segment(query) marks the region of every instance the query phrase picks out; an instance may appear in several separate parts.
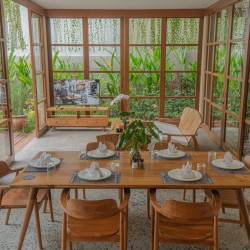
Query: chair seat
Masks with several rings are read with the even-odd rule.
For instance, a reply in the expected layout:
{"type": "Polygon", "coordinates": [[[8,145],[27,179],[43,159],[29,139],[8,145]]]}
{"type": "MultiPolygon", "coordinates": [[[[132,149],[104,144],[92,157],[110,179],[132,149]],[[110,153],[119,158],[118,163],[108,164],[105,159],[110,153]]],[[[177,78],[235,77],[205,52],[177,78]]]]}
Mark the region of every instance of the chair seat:
{"type": "MultiPolygon", "coordinates": [[[[2,208],[9,208],[7,207],[16,208],[24,208],[27,206],[29,195],[30,189],[28,188],[21,188],[19,189],[10,189],[3,197],[1,205],[2,208]]],[[[47,192],[47,189],[39,189],[37,196],[37,200],[38,204],[43,200],[47,192]]]]}
{"type": "Polygon", "coordinates": [[[119,226],[119,218],[120,214],[116,212],[116,214],[110,217],[108,217],[100,219],[94,220],[96,219],[83,220],[74,218],[70,216],[68,216],[68,232],[78,236],[81,237],[98,237],[115,235],[120,230],[119,226]]]}

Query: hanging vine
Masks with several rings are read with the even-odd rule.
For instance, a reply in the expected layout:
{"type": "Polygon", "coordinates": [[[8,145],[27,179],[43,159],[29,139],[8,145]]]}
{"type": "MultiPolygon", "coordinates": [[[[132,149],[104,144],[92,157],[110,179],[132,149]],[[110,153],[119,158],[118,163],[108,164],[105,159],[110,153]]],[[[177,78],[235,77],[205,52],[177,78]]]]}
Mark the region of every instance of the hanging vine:
{"type": "Polygon", "coordinates": [[[9,51],[14,51],[15,49],[19,49],[24,50],[26,47],[25,41],[24,39],[22,26],[21,21],[20,5],[19,5],[15,3],[11,0],[4,0],[4,14],[6,33],[7,47],[9,51]]]}

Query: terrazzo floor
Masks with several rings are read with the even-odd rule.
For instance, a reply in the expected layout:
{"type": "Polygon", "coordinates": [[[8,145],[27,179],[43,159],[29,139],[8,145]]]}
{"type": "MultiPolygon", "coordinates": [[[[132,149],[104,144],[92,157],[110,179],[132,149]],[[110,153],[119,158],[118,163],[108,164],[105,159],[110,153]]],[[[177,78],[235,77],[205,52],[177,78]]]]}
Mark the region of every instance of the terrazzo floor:
{"type": "MultiPolygon", "coordinates": [[[[41,139],[34,139],[16,155],[16,161],[13,167],[17,167],[26,163],[34,157],[38,151],[47,151],[51,150],[58,151],[62,151],[77,150],[89,141],[95,141],[95,136],[101,132],[92,130],[86,131],[61,131],[48,132],[41,139]]],[[[150,220],[147,219],[146,208],[146,190],[131,190],[131,196],[129,206],[128,250],[137,250],[150,249],[150,220]]],[[[61,190],[52,190],[53,207],[55,222],[51,224],[49,213],[44,214],[40,211],[40,215],[43,243],[43,248],[49,250],[55,250],[60,249],[62,212],[59,201],[61,190]]],[[[24,214],[24,210],[20,209],[12,212],[8,225],[4,225],[6,210],[0,211],[0,250],[16,249],[24,214]]],[[[250,250],[250,248],[244,228],[234,224],[223,223],[219,223],[219,249],[224,250],[250,250]]],[[[119,249],[119,243],[73,243],[73,249],[100,250],[112,250],[119,249]]],[[[23,249],[28,250],[38,249],[35,225],[33,214],[32,216],[24,242],[23,249]]],[[[93,199],[97,199],[109,197],[117,199],[117,190],[87,190],[87,196],[93,199]]],[[[182,195],[182,190],[161,190],[157,192],[159,202],[167,198],[181,199],[182,195]]],[[[200,142],[201,150],[218,150],[211,140],[201,131],[199,131],[198,141],[200,142]]],[[[208,249],[192,246],[176,245],[164,244],[160,244],[159,250],[167,249],[171,250],[202,249],[208,249]]],[[[226,215],[232,218],[238,216],[238,212],[228,208],[226,215]]],[[[204,196],[201,189],[197,196],[198,200],[203,200],[204,196]]],[[[189,191],[187,199],[191,199],[191,192],[189,191]]],[[[250,198],[250,193],[247,189],[246,196],[250,198]]]]}

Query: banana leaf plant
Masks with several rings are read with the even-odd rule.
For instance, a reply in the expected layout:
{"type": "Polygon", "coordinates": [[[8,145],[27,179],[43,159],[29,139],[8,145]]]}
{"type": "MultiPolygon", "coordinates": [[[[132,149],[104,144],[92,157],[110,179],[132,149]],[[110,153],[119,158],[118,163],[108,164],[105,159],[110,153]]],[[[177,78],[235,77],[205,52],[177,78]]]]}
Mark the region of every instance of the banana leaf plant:
{"type": "Polygon", "coordinates": [[[159,135],[159,133],[163,133],[152,123],[150,123],[146,125],[143,124],[141,120],[134,120],[134,121],[129,124],[129,125],[119,137],[117,148],[124,148],[131,153],[131,160],[135,162],[139,162],[141,159],[141,150],[142,145],[150,143],[152,138],[154,138],[159,141],[160,140],[159,135]]]}

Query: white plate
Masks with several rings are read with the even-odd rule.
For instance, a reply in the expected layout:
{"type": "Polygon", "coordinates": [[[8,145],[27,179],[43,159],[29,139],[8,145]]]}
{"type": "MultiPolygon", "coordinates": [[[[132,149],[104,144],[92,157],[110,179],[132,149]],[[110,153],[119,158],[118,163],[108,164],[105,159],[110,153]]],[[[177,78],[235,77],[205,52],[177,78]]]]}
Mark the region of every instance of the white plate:
{"type": "Polygon", "coordinates": [[[108,149],[107,149],[105,153],[98,152],[98,153],[97,155],[96,150],[94,150],[87,152],[87,155],[93,158],[98,158],[96,159],[101,158],[99,159],[103,158],[107,158],[113,156],[115,153],[116,152],[108,149]]]}
{"type": "Polygon", "coordinates": [[[180,150],[176,150],[176,153],[169,153],[167,149],[163,150],[160,150],[158,154],[160,156],[166,158],[171,158],[175,159],[180,158],[184,156],[185,156],[185,152],[180,150]]]}
{"type": "Polygon", "coordinates": [[[225,166],[223,163],[223,159],[216,159],[212,161],[212,164],[217,167],[224,169],[234,170],[243,168],[245,166],[244,163],[241,162],[237,160],[233,160],[232,164],[229,166],[225,166]]]}
{"type": "Polygon", "coordinates": [[[51,157],[50,162],[46,163],[46,164],[41,166],[39,165],[38,164],[38,160],[40,159],[36,159],[30,162],[29,165],[36,168],[47,168],[48,165],[52,162],[56,165],[60,164],[61,160],[57,158],[51,157]]]}
{"type": "Polygon", "coordinates": [[[170,170],[168,173],[168,175],[172,178],[176,180],[183,181],[187,182],[194,181],[198,180],[202,178],[202,174],[199,172],[195,170],[192,170],[195,175],[195,177],[193,178],[185,179],[187,178],[182,178],[180,174],[179,173],[178,169],[172,169],[174,170],[170,170]]]}
{"type": "Polygon", "coordinates": [[[78,172],[78,175],[80,178],[92,181],[101,180],[108,178],[111,174],[111,171],[107,169],[103,168],[99,168],[100,172],[101,170],[101,175],[103,176],[99,177],[101,178],[95,177],[90,176],[86,169],[84,169],[78,172]]]}

